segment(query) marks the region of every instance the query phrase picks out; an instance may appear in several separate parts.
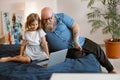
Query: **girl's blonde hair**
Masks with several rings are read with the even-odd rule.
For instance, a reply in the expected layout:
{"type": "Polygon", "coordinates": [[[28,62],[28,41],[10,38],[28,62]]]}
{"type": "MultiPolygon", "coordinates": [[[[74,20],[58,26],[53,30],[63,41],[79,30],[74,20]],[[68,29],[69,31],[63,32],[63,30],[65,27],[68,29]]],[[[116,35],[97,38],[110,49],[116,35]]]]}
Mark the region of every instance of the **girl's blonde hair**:
{"type": "Polygon", "coordinates": [[[28,30],[29,32],[29,27],[33,21],[34,22],[36,19],[38,22],[38,26],[37,30],[40,30],[41,28],[41,21],[39,15],[36,13],[32,13],[29,15],[28,16],[25,23],[25,30],[27,31],[28,30]]]}

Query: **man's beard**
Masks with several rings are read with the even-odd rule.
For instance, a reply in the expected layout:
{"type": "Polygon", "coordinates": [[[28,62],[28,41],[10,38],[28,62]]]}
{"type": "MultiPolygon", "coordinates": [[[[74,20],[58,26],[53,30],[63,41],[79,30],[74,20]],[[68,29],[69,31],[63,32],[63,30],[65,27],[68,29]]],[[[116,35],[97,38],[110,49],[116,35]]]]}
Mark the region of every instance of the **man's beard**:
{"type": "Polygon", "coordinates": [[[44,30],[47,32],[53,32],[55,30],[56,26],[56,22],[49,24],[45,24],[44,26],[44,30]]]}

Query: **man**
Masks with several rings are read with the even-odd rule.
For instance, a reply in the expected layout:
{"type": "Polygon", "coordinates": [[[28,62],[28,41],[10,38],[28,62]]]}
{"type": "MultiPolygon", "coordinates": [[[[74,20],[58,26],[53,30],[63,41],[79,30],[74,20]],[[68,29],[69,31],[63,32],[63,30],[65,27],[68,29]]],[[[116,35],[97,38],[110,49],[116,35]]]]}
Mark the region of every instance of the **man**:
{"type": "Polygon", "coordinates": [[[42,9],[41,13],[41,17],[43,28],[47,34],[46,37],[48,44],[50,52],[51,51],[55,51],[67,48],[72,49],[70,48],[74,48],[78,50],[82,50],[86,52],[86,54],[92,53],[97,59],[100,63],[100,64],[106,68],[109,73],[115,73],[114,69],[112,65],[109,61],[105,55],[103,51],[100,47],[99,45],[92,41],[88,39],[83,37],[79,37],[79,26],[72,18],[67,15],[63,13],[54,14],[53,10],[51,8],[47,7],[46,7],[42,9]]]}

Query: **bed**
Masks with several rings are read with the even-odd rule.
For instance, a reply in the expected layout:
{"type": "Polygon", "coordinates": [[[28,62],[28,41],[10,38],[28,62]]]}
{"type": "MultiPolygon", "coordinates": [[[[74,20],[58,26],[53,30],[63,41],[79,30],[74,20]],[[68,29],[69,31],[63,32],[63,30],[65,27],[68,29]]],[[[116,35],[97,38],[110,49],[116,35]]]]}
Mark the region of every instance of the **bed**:
{"type": "MultiPolygon", "coordinates": [[[[36,64],[40,61],[34,61],[30,63],[24,63],[10,62],[0,63],[0,79],[3,80],[49,80],[52,74],[55,73],[97,73],[101,72],[100,68],[100,64],[99,63],[92,54],[90,54],[82,58],[76,59],[72,59],[68,58],[67,57],[65,61],[59,64],[57,64],[53,66],[46,68],[42,67],[36,64]]],[[[0,58],[6,56],[14,56],[19,54],[20,49],[20,45],[2,45],[1,43],[0,48],[0,58]]]]}

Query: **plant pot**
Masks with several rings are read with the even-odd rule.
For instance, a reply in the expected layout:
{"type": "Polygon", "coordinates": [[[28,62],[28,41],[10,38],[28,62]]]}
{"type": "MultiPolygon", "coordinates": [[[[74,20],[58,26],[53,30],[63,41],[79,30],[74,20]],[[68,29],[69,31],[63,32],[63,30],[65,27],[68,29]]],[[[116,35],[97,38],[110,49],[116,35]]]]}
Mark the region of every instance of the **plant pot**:
{"type": "Polygon", "coordinates": [[[120,42],[112,42],[108,41],[108,39],[104,41],[105,43],[106,54],[108,58],[120,58],[120,42]]]}

